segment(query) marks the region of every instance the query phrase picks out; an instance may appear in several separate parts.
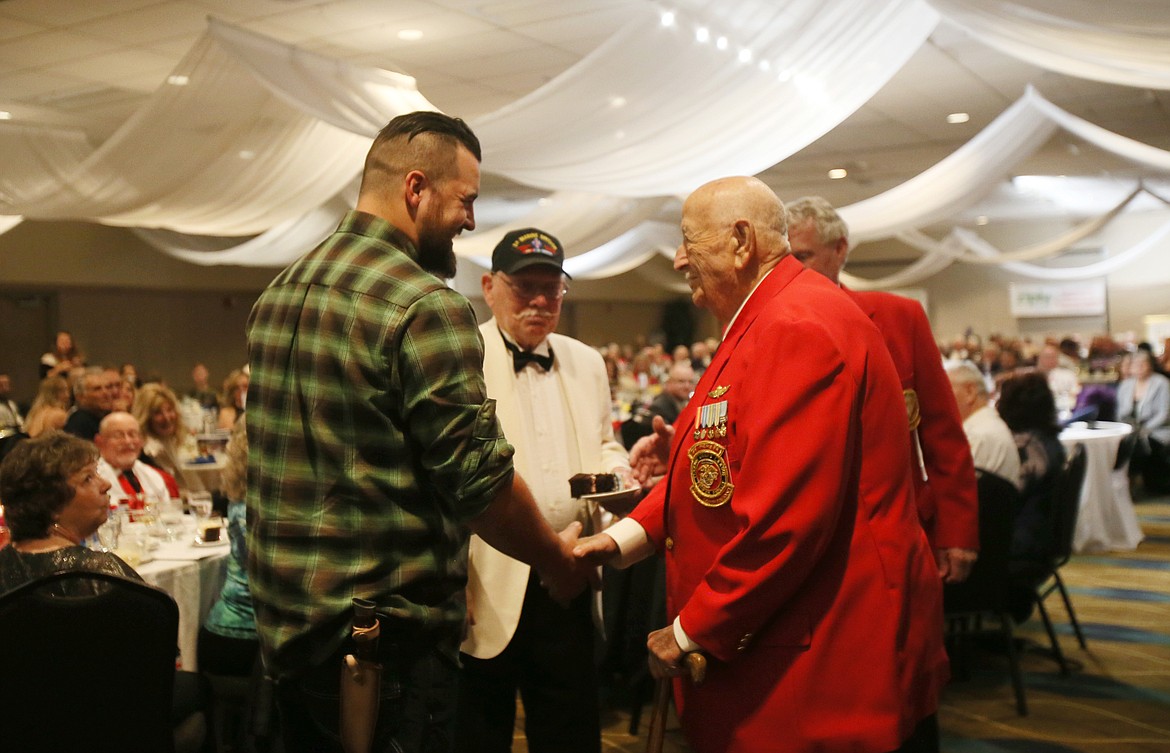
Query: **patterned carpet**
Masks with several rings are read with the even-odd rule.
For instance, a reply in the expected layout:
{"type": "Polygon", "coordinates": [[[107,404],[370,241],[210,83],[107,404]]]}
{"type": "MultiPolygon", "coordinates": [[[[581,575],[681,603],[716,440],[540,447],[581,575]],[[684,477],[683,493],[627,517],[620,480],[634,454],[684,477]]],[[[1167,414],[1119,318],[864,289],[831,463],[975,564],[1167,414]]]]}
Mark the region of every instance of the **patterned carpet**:
{"type": "Polygon", "coordinates": [[[1146,539],[1134,553],[1076,556],[1061,572],[1085,635],[1088,650],[1079,649],[1058,594],[1047,601],[1064,653],[1074,664],[1070,677],[1061,676],[1055,662],[1036,648],[1048,645],[1041,621],[1036,616],[1016,630],[1033,646],[1021,659],[1030,715],[1017,717],[1005,658],[987,654],[982,668],[974,670],[969,680],[952,683],[944,696],[940,715],[944,753],[990,753],[1009,752],[1166,753],[1170,750],[1170,501],[1164,498],[1138,504],[1137,511],[1146,539]]]}
{"type": "MultiPolygon", "coordinates": [[[[989,651],[976,652],[969,678],[952,682],[945,693],[940,714],[943,753],[1170,753],[1170,499],[1163,497],[1136,506],[1146,539],[1134,553],[1077,556],[1061,571],[1087,639],[1087,651],[1079,649],[1058,594],[1046,601],[1073,672],[1062,677],[1054,660],[1041,651],[1048,641],[1038,616],[1016,629],[1028,647],[1021,658],[1029,715],[1017,716],[1005,656],[989,651]]],[[[644,752],[650,709],[646,706],[639,736],[628,735],[628,712],[614,708],[604,711],[603,752],[644,752]]],[[[663,753],[685,753],[689,750],[673,717],[669,720],[663,753]]],[[[527,752],[520,718],[513,751],[527,752]]]]}

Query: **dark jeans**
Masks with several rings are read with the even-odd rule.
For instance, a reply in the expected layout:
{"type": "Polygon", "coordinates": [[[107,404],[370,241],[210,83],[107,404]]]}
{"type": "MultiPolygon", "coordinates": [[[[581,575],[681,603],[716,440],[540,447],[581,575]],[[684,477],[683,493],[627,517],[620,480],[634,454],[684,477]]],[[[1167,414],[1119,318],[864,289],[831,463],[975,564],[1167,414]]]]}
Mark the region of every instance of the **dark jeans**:
{"type": "MultiPolygon", "coordinates": [[[[432,642],[389,642],[383,636],[379,659],[383,665],[379,713],[372,753],[451,753],[459,670],[455,663],[437,650],[432,642]]],[[[345,652],[339,652],[297,679],[279,681],[277,692],[285,751],[290,753],[342,752],[338,736],[340,668],[345,652]]]]}

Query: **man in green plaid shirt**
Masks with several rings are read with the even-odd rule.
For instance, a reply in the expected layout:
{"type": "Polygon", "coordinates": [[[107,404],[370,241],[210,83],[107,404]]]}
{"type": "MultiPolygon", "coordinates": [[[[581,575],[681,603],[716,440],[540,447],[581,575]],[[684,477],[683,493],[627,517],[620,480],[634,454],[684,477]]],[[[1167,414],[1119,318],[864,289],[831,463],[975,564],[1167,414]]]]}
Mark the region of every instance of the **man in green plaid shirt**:
{"type": "Polygon", "coordinates": [[[479,190],[479,142],[464,122],[438,113],[420,112],[396,117],[378,134],[367,157],[356,211],[348,213],[333,236],[281,273],[255,303],[248,325],[251,377],[247,414],[249,439],[250,579],[263,655],[269,672],[276,677],[287,751],[338,750],[338,679],[342,658],[348,650],[354,596],[375,602],[382,624],[379,660],[385,665],[374,751],[449,750],[460,637],[465,619],[464,590],[469,528],[506,553],[533,564],[555,597],[565,600],[583,589],[586,577],[570,553],[579,525],[558,536],[546,525],[512,463],[513,449],[502,434],[482,379],[482,343],[469,302],[442,282],[455,274],[454,236],[474,227],[473,203],[479,190]]]}

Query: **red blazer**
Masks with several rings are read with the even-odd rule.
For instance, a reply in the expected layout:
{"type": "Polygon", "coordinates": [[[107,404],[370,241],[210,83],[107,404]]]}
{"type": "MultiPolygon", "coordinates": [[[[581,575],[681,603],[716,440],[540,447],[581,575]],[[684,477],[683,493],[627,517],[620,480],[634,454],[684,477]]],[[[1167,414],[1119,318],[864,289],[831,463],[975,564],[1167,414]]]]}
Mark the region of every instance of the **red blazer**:
{"type": "Polygon", "coordinates": [[[927,477],[924,481],[913,434],[909,435],[916,500],[923,525],[934,548],[978,549],[978,498],[973,459],[951,387],[925,313],[918,302],[891,293],[846,291],[879,329],[893,359],[903,390],[914,390],[918,398],[921,421],[918,430],[918,442],[927,477]]]}
{"type": "Polygon", "coordinates": [[[904,405],[893,366],[875,326],[831,282],[787,256],[756,289],[731,327],[677,423],[668,475],[631,515],[658,546],[665,546],[668,612],[711,657],[706,683],[676,682],[675,691],[685,733],[697,753],[755,753],[766,750],[875,753],[896,749],[920,720],[937,709],[939,693],[949,674],[942,639],[941,585],[912,500],[904,405]],[[726,402],[726,435],[695,441],[696,424],[715,424],[726,402]],[[715,508],[698,503],[700,495],[710,504],[729,491],[730,500],[715,508]],[[727,470],[719,470],[717,446],[722,448],[727,470]]]}

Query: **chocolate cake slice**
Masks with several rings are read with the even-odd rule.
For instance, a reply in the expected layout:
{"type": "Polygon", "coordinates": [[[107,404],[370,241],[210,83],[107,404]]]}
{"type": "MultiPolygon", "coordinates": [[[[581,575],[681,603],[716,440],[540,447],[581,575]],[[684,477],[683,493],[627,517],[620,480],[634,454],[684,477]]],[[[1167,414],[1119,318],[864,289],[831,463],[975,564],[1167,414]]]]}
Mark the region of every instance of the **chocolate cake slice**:
{"type": "Polygon", "coordinates": [[[578,498],[587,495],[617,491],[620,487],[620,481],[617,475],[612,473],[603,473],[595,474],[579,473],[569,478],[571,497],[578,498]]]}

